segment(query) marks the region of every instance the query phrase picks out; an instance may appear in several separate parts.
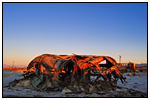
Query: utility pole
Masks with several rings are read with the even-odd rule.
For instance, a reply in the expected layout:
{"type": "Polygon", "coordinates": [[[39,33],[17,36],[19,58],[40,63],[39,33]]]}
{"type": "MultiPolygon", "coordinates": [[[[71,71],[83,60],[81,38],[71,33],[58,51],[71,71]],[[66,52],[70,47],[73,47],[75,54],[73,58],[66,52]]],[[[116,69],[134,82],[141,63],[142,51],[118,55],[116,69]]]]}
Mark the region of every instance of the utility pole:
{"type": "Polygon", "coordinates": [[[121,55],[119,55],[119,65],[121,68],[121,55]]]}
{"type": "Polygon", "coordinates": [[[13,69],[14,67],[14,60],[13,62],[13,69]]]}

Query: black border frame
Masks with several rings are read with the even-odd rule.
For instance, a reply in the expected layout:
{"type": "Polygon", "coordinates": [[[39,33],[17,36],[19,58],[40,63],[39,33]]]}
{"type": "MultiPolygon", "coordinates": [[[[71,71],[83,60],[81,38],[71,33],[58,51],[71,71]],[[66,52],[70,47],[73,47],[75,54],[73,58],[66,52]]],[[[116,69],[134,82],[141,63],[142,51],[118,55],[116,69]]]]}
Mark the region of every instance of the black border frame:
{"type": "Polygon", "coordinates": [[[148,2],[2,2],[2,98],[148,98],[148,2]],[[4,97],[3,94],[3,4],[5,3],[147,3],[147,97],[4,97]]]}

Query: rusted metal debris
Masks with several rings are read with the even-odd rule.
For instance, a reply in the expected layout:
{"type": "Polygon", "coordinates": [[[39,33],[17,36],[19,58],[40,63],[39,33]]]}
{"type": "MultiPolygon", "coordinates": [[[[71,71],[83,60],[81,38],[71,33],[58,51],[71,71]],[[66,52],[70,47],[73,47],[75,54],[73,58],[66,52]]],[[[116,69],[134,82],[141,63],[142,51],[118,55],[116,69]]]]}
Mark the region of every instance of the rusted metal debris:
{"type": "Polygon", "coordinates": [[[119,78],[123,84],[125,81],[125,79],[121,74],[118,68],[116,60],[111,57],[107,56],[102,56],[82,55],[75,55],[77,54],[69,55],[56,55],[48,54],[44,54],[39,56],[38,56],[32,60],[29,64],[27,68],[27,71],[23,74],[25,78],[26,79],[31,78],[32,80],[31,84],[32,84],[34,88],[38,88],[51,89],[51,90],[56,87],[58,87],[62,89],[65,87],[69,88],[72,91],[83,91],[88,93],[97,91],[96,92],[109,89],[115,89],[116,86],[117,88],[117,82],[119,78]],[[104,61],[106,61],[106,63],[100,63],[104,61]]]}

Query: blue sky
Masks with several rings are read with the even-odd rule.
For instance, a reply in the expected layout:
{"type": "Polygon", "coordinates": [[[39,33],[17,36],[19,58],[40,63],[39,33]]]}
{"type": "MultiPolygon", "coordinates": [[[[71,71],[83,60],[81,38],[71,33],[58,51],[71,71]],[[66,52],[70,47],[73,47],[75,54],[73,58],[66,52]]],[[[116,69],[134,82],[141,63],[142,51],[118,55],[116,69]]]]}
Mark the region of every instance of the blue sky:
{"type": "Polygon", "coordinates": [[[11,65],[14,60],[16,64],[22,64],[27,65],[35,57],[39,55],[44,53],[61,54],[69,54],[69,55],[73,53],[77,54],[96,55],[100,56],[102,55],[106,56],[110,56],[114,58],[119,62],[119,55],[123,56],[121,60],[123,62],[127,62],[131,61],[136,63],[147,62],[147,3],[3,3],[3,63],[11,65]]]}

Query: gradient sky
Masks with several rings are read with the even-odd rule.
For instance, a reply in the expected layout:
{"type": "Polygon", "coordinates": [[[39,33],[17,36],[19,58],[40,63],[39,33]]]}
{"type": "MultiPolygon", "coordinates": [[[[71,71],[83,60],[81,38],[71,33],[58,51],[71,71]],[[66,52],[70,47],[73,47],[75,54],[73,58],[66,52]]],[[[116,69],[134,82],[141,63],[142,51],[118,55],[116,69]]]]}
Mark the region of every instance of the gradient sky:
{"type": "Polygon", "coordinates": [[[3,3],[3,64],[13,65],[12,64],[14,60],[16,65],[28,65],[29,62],[37,56],[45,53],[52,54],[67,54],[71,55],[73,53],[77,54],[105,56],[110,56],[114,58],[119,62],[119,55],[122,55],[121,61],[125,63],[125,62],[146,63],[147,61],[147,3],[3,3]]]}

